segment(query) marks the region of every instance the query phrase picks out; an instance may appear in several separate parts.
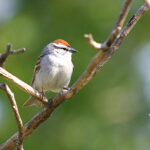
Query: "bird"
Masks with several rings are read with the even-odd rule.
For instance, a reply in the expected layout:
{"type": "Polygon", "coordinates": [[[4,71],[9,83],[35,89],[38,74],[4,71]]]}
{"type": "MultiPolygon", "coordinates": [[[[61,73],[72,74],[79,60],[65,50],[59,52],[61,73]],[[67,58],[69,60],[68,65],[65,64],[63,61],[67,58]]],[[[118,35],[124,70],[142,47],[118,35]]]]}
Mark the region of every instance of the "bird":
{"type": "MultiPolygon", "coordinates": [[[[44,94],[47,92],[53,92],[57,93],[64,89],[67,89],[70,82],[74,66],[72,62],[72,54],[77,52],[78,51],[71,47],[69,43],[62,39],[58,39],[48,44],[43,50],[41,54],[37,59],[37,62],[35,66],[31,84],[32,87],[37,90],[41,93],[44,94]]],[[[42,103],[35,98],[34,96],[30,96],[28,100],[23,104],[23,107],[26,107],[34,105],[38,107],[42,107],[42,103]]]]}

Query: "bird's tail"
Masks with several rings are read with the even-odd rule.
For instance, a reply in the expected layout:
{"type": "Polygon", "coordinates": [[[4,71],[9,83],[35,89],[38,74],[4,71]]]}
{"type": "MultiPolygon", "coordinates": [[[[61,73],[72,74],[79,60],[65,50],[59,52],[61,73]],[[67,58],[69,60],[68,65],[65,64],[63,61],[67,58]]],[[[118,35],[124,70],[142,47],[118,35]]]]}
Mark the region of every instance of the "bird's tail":
{"type": "Polygon", "coordinates": [[[36,99],[38,98],[36,98],[32,96],[30,97],[29,98],[23,105],[23,107],[26,107],[34,105],[37,107],[41,107],[42,105],[42,103],[38,100],[36,99]]]}

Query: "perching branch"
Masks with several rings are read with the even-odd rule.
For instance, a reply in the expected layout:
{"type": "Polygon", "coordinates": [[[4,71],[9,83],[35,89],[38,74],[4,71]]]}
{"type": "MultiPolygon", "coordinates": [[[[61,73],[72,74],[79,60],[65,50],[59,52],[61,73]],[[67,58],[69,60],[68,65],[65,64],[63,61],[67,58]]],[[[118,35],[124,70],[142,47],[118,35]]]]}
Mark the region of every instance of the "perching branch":
{"type": "Polygon", "coordinates": [[[2,84],[0,84],[0,89],[4,90],[6,93],[10,101],[12,108],[12,109],[14,113],[15,118],[17,123],[18,129],[18,137],[16,141],[17,149],[18,150],[23,150],[23,133],[24,135],[23,130],[23,123],[20,115],[18,109],[14,95],[6,83],[2,84]]]}
{"type": "Polygon", "coordinates": [[[47,104],[48,103],[48,99],[43,95],[29,85],[22,81],[18,78],[13,75],[4,69],[5,68],[0,67],[0,75],[9,80],[22,89],[26,92],[34,96],[35,97],[44,104],[47,104]]]}
{"type": "Polygon", "coordinates": [[[27,49],[23,48],[22,48],[18,50],[11,50],[12,45],[10,44],[8,44],[6,48],[6,50],[4,54],[0,54],[0,65],[2,68],[8,56],[12,54],[18,54],[22,53],[27,49]]]}
{"type": "MultiPolygon", "coordinates": [[[[111,46],[112,47],[109,47],[107,51],[99,51],[96,55],[92,60],[88,66],[85,71],[80,77],[74,84],[68,92],[63,94],[61,93],[57,94],[52,100],[49,108],[47,104],[37,115],[36,115],[25,125],[23,130],[24,134],[24,139],[25,139],[41,124],[46,120],[48,119],[51,114],[55,109],[57,107],[66,99],[70,99],[72,97],[84,87],[94,76],[103,66],[110,58],[114,52],[118,49],[125,38],[138,21],[144,14],[149,8],[147,4],[145,3],[144,5],[140,7],[138,11],[134,14],[125,26],[124,28],[121,32],[115,39],[111,46]]],[[[0,147],[0,150],[12,150],[16,145],[15,141],[17,138],[18,133],[16,133],[9,139],[0,147]]],[[[30,88],[25,90],[19,82],[17,82],[16,86],[20,87],[26,91],[28,90],[30,94],[35,96],[36,95],[33,90],[31,93],[30,88]]],[[[8,79],[14,83],[16,82],[11,79],[8,78],[10,77],[6,75],[8,79]]],[[[1,71],[0,72],[0,74],[3,74],[1,71]]],[[[4,72],[7,74],[7,73],[10,74],[8,72],[4,72]]]]}

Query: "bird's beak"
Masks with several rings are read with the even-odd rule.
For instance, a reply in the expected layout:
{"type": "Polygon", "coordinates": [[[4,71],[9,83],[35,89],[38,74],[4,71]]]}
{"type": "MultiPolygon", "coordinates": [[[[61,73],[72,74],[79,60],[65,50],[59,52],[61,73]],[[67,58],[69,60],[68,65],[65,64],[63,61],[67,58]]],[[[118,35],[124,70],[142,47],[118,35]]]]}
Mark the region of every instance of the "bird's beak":
{"type": "Polygon", "coordinates": [[[72,53],[74,53],[79,52],[73,48],[71,48],[70,51],[72,53]]]}

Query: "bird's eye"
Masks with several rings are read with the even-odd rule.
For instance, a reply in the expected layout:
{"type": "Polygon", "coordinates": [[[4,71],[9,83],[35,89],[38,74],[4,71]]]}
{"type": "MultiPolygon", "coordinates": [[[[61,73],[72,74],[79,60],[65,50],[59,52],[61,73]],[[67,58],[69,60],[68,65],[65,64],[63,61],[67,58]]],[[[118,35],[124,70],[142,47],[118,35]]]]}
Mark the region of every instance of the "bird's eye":
{"type": "Polygon", "coordinates": [[[63,50],[68,51],[68,49],[66,48],[62,48],[63,50]]]}

